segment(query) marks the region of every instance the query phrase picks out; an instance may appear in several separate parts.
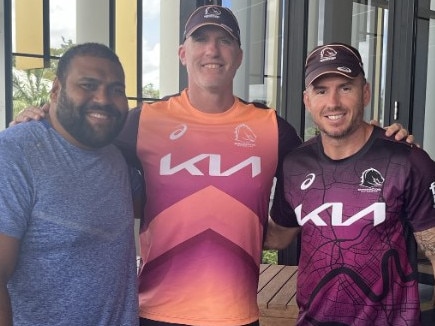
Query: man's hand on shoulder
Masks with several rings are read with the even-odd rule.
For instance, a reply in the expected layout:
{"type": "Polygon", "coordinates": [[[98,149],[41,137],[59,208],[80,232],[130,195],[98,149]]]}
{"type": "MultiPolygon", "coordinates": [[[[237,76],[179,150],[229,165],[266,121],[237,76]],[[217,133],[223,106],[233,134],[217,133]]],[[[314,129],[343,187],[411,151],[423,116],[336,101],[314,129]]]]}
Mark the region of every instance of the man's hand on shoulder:
{"type": "MultiPolygon", "coordinates": [[[[404,140],[408,143],[413,144],[420,146],[417,144],[415,144],[415,140],[413,135],[409,134],[408,130],[401,125],[401,124],[396,122],[384,128],[386,130],[385,132],[386,136],[390,137],[394,135],[395,139],[395,140],[399,141],[404,140]]],[[[379,126],[379,122],[376,120],[372,120],[371,119],[370,124],[377,126],[379,126]]]]}
{"type": "Polygon", "coordinates": [[[41,107],[36,107],[34,106],[28,107],[19,112],[16,116],[14,120],[9,123],[9,127],[14,126],[20,123],[29,121],[34,120],[39,120],[45,118],[45,117],[48,113],[49,109],[49,104],[45,104],[41,107]]]}

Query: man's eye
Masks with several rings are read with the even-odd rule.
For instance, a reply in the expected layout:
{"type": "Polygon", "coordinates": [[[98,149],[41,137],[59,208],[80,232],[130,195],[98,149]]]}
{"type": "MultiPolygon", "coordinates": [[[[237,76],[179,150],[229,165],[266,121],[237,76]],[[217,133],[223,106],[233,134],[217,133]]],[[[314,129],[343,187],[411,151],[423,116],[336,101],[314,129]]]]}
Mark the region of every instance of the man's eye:
{"type": "Polygon", "coordinates": [[[86,90],[91,90],[91,91],[96,89],[97,87],[97,85],[92,83],[82,83],[81,86],[83,88],[86,90]]]}
{"type": "Polygon", "coordinates": [[[112,90],[113,94],[124,96],[125,96],[125,89],[123,88],[115,88],[112,90]]]}
{"type": "Polygon", "coordinates": [[[222,39],[221,38],[221,43],[227,45],[231,45],[232,43],[232,39],[226,38],[222,39]]]}
{"type": "Polygon", "coordinates": [[[193,38],[195,42],[199,42],[203,43],[201,42],[206,42],[206,37],[201,36],[197,36],[193,38]]]}

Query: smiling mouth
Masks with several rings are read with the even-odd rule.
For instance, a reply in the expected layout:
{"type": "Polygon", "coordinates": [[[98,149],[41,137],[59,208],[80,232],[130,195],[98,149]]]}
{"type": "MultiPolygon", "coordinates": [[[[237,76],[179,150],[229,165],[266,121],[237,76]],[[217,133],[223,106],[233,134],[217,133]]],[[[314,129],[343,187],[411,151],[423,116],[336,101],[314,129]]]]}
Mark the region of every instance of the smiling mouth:
{"type": "Polygon", "coordinates": [[[103,122],[111,120],[112,116],[111,115],[104,112],[88,112],[87,116],[91,119],[95,121],[98,121],[103,122]]]}
{"type": "Polygon", "coordinates": [[[222,66],[221,65],[217,64],[206,64],[202,67],[212,69],[218,69],[222,66]]]}
{"type": "Polygon", "coordinates": [[[108,119],[109,117],[109,115],[105,113],[97,112],[92,112],[88,113],[88,115],[94,118],[101,119],[108,119]]]}
{"type": "Polygon", "coordinates": [[[337,120],[341,119],[344,115],[345,114],[333,114],[335,115],[330,115],[324,116],[330,120],[337,120]]]}
{"type": "Polygon", "coordinates": [[[95,123],[101,123],[106,124],[104,123],[109,123],[115,119],[115,115],[112,114],[108,112],[102,111],[88,111],[86,115],[87,116],[89,120],[93,121],[95,123]]]}

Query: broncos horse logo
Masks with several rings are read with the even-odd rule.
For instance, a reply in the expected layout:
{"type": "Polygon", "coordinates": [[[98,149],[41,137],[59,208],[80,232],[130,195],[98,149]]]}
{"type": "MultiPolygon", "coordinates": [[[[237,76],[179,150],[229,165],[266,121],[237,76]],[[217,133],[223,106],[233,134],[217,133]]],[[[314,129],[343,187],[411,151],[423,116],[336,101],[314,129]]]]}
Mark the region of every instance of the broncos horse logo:
{"type": "Polygon", "coordinates": [[[361,180],[361,185],[372,188],[381,188],[385,180],[383,176],[382,176],[380,172],[373,168],[371,168],[366,170],[362,173],[361,180]]]}

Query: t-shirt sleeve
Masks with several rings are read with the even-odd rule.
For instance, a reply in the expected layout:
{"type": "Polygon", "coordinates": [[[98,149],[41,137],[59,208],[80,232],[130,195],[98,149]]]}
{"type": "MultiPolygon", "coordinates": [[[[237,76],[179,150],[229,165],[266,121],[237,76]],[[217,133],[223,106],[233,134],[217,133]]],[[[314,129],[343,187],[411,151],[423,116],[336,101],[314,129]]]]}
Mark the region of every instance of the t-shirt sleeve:
{"type": "Polygon", "coordinates": [[[427,153],[419,148],[415,147],[411,151],[409,158],[411,162],[411,167],[410,176],[407,180],[406,190],[408,201],[406,214],[410,223],[415,231],[421,231],[435,227],[435,162],[431,159],[427,153]]]}
{"type": "Polygon", "coordinates": [[[137,107],[129,111],[123,128],[119,134],[114,141],[114,144],[119,148],[122,153],[128,164],[134,167],[139,170],[142,170],[141,164],[137,156],[136,149],[139,124],[140,116],[142,108],[141,107],[137,107]]]}
{"type": "Polygon", "coordinates": [[[275,177],[276,177],[275,187],[270,215],[277,224],[287,227],[296,227],[298,226],[293,209],[290,206],[285,199],[284,192],[283,162],[286,155],[299,146],[302,142],[301,138],[298,135],[294,127],[281,117],[277,116],[279,133],[279,153],[277,169],[275,177]]]}
{"type": "Polygon", "coordinates": [[[33,175],[31,169],[23,152],[20,147],[12,142],[0,140],[0,228],[0,232],[9,236],[17,238],[22,238],[27,228],[28,221],[31,215],[34,198],[33,179],[33,175]]]}

